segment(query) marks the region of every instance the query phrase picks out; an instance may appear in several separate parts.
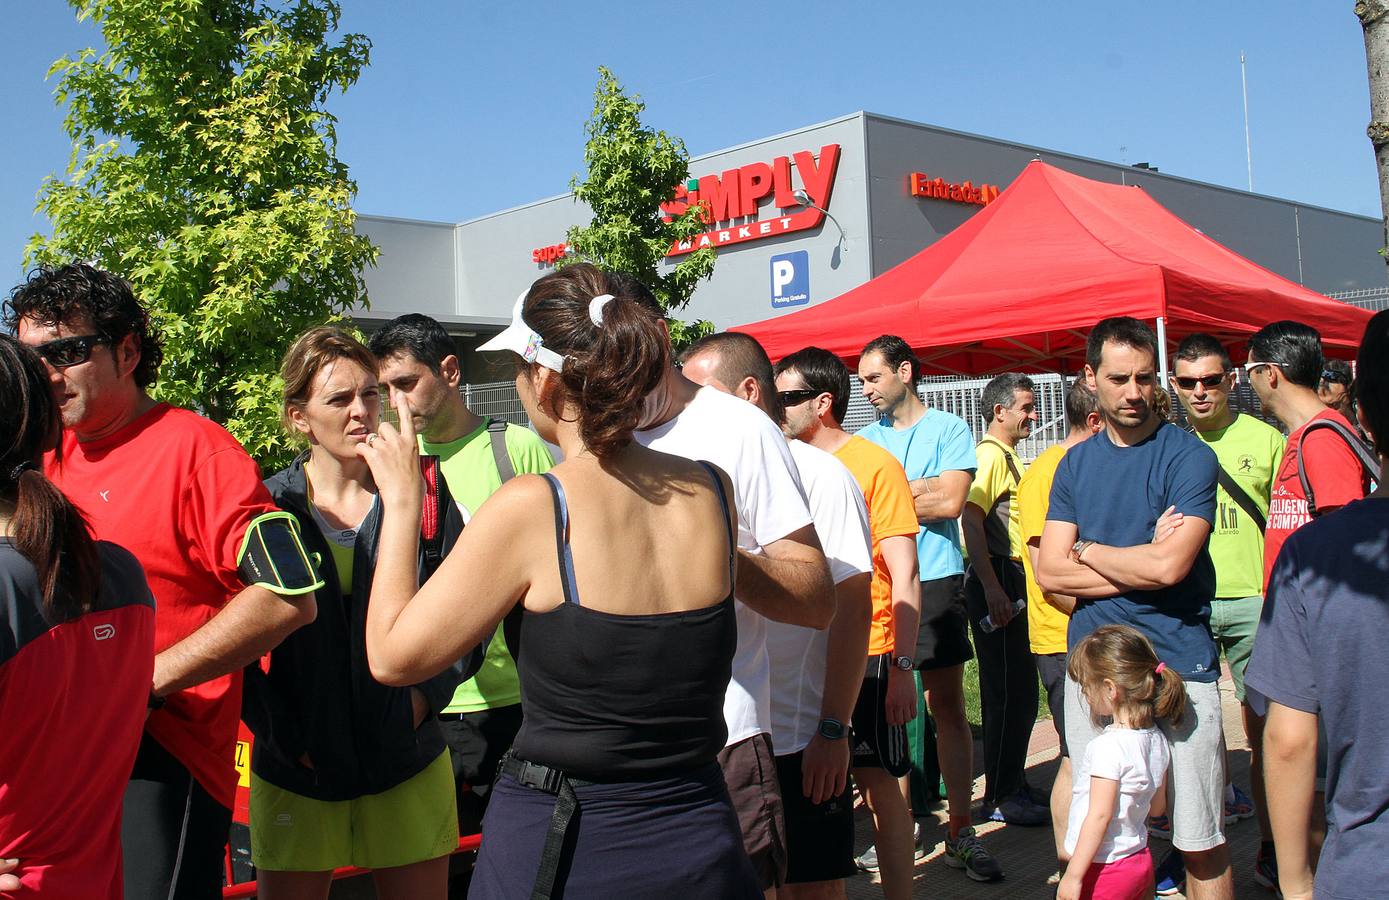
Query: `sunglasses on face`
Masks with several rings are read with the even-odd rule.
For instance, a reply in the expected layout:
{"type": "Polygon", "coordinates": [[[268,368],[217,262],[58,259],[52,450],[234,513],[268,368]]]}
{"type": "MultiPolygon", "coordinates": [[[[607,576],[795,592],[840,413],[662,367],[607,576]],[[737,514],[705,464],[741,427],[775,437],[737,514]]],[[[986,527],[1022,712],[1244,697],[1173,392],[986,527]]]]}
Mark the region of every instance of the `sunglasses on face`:
{"type": "Polygon", "coordinates": [[[1229,373],[1223,371],[1222,373],[1199,377],[1181,376],[1174,376],[1175,383],[1183,390],[1194,390],[1198,382],[1206,388],[1211,389],[1218,387],[1225,379],[1229,373]]]}
{"type": "Polygon", "coordinates": [[[822,392],[806,389],[779,391],[777,397],[784,407],[794,406],[814,398],[822,392]]]}
{"type": "Polygon", "coordinates": [[[1281,368],[1283,364],[1276,361],[1251,361],[1246,363],[1243,367],[1246,373],[1251,375],[1257,369],[1272,366],[1281,368]]]}
{"type": "Polygon", "coordinates": [[[54,368],[63,368],[87,362],[98,344],[110,343],[110,338],[100,334],[93,334],[62,338],[37,345],[33,349],[54,368]]]}

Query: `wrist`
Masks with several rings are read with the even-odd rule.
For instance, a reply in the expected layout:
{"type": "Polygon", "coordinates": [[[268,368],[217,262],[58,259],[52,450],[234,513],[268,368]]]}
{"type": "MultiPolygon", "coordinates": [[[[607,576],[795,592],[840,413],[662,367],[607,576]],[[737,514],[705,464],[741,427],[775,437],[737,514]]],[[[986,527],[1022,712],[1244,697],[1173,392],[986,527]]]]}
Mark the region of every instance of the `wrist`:
{"type": "Polygon", "coordinates": [[[817,730],[817,736],[827,741],[833,742],[846,739],[849,730],[842,720],[831,716],[823,716],[820,721],[817,730]]]}

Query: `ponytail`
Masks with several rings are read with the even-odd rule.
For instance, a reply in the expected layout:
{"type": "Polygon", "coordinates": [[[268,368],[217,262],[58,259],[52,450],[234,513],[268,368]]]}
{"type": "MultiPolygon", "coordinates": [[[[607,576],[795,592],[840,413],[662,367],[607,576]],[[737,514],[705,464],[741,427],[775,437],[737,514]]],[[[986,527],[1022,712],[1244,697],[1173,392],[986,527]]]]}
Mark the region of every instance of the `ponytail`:
{"type": "Polygon", "coordinates": [[[0,497],[15,504],[9,528],[15,549],[34,566],[42,593],[43,614],[52,625],[75,618],[95,608],[99,586],[99,564],[95,544],[82,515],[34,463],[59,432],[58,415],[44,366],[35,353],[8,336],[0,335],[0,420],[14,426],[10,441],[0,444],[0,497]]]}
{"type": "Polygon", "coordinates": [[[1154,669],[1153,676],[1155,683],[1155,695],[1153,701],[1153,709],[1157,718],[1164,719],[1174,725],[1179,724],[1184,714],[1187,701],[1186,691],[1182,677],[1161,661],[1154,669]]]}

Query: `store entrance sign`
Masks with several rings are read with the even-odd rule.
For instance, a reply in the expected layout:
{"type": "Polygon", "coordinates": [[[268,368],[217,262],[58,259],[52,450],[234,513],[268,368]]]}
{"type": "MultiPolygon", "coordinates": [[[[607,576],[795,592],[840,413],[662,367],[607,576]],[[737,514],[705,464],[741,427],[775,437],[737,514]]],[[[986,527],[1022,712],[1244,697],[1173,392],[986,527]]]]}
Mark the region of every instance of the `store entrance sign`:
{"type": "Polygon", "coordinates": [[[770,261],[771,283],[771,307],[776,309],[809,304],[809,255],[806,249],[772,256],[770,261]]]}
{"type": "Polygon", "coordinates": [[[909,185],[911,195],[916,196],[984,206],[994,201],[1002,191],[997,185],[983,184],[976,186],[970,181],[959,183],[950,183],[939,177],[933,179],[925,173],[915,172],[910,174],[909,185]]]}
{"type": "Polygon", "coordinates": [[[706,247],[721,247],[811,229],[822,223],[825,213],[820,209],[828,206],[840,155],[838,143],[822,146],[818,155],[806,150],[775,158],[769,163],[758,162],[689,180],[676,186],[672,199],[660,207],[667,220],[682,214],[694,204],[703,208],[702,220],[716,227],[673,245],[666,255],[676,256],[706,247]],[[796,199],[792,175],[793,165],[813,206],[806,206],[796,199]],[[773,197],[776,215],[761,217],[760,201],[773,197]]]}

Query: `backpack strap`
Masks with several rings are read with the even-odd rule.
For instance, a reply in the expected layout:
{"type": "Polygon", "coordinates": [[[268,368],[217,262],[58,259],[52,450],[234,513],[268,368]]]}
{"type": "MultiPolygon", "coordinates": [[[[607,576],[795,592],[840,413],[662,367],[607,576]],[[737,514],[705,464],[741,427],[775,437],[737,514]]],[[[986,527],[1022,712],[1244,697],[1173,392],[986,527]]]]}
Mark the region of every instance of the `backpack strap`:
{"type": "Polygon", "coordinates": [[[505,437],[508,424],[505,420],[488,419],[487,429],[494,460],[500,479],[503,484],[515,477],[515,471],[508,454],[505,437]]]}
{"type": "Polygon", "coordinates": [[[1236,504],[1254,523],[1262,534],[1266,528],[1266,519],[1255,502],[1249,495],[1219,463],[1217,469],[1217,479],[1218,483],[1236,504]]]}
{"type": "Polygon", "coordinates": [[[423,579],[427,579],[438,567],[442,560],[444,539],[440,496],[442,476],[438,457],[433,455],[421,455],[419,461],[425,487],[423,501],[420,533],[425,559],[423,579]]]}
{"type": "Polygon", "coordinates": [[[1372,482],[1379,482],[1381,475],[1378,460],[1362,439],[1344,425],[1332,419],[1315,419],[1305,426],[1301,437],[1297,463],[1300,485],[1307,499],[1309,516],[1315,518],[1320,514],[1316,507],[1313,490],[1305,466],[1307,436],[1315,430],[1330,429],[1344,440],[1361,464],[1363,470],[1369,477],[1372,482]]]}
{"type": "Polygon", "coordinates": [[[1008,469],[1014,480],[1014,490],[1019,485],[1022,477],[1013,459],[1014,454],[999,441],[990,437],[984,437],[983,442],[991,443],[999,447],[1003,454],[1008,469]]]}

